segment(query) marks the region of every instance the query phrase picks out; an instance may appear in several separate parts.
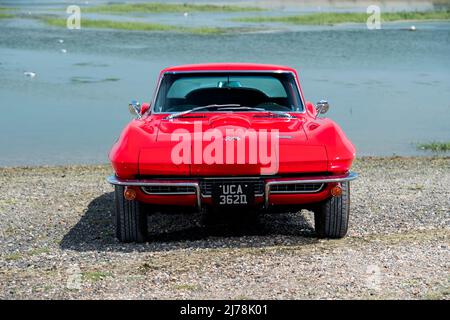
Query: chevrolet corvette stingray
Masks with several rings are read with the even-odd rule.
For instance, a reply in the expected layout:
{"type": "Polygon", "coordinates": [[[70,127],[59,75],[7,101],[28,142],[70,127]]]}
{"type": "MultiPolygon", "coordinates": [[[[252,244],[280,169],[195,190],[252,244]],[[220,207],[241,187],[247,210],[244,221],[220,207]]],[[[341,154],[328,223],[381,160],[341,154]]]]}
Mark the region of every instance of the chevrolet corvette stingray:
{"type": "Polygon", "coordinates": [[[350,182],[358,176],[350,170],[355,154],[355,148],[336,123],[322,115],[328,111],[328,101],[322,100],[315,105],[305,100],[296,70],[286,66],[233,63],[218,63],[170,67],[161,71],[151,103],[132,102],[128,105],[135,118],[124,129],[108,155],[115,173],[107,179],[115,188],[116,237],[122,242],[144,242],[147,237],[147,218],[149,214],[163,210],[197,212],[212,216],[218,212],[245,214],[249,212],[296,212],[304,208],[314,212],[316,235],[323,238],[341,238],[347,234],[350,209],[350,182]]]}

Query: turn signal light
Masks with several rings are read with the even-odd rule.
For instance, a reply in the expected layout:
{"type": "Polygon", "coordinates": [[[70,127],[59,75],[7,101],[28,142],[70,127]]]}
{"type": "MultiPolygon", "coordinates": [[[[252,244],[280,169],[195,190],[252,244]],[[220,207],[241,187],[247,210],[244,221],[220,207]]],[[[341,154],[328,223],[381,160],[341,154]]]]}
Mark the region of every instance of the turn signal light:
{"type": "Polygon", "coordinates": [[[135,199],[136,197],[136,191],[133,189],[126,187],[124,193],[124,197],[125,199],[130,201],[135,199]]]}
{"type": "Polygon", "coordinates": [[[331,195],[334,197],[338,197],[342,195],[342,188],[339,184],[335,186],[331,189],[331,195]]]}

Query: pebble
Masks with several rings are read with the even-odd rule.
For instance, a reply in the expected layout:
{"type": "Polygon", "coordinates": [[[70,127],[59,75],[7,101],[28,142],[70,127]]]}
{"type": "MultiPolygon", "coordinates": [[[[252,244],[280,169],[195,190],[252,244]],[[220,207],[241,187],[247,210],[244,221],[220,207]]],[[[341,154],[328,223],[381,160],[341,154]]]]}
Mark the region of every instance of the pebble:
{"type": "Polygon", "coordinates": [[[429,297],[448,299],[445,289],[448,285],[449,255],[447,243],[450,237],[450,201],[448,197],[450,182],[450,158],[389,158],[362,158],[355,162],[353,170],[361,174],[361,178],[352,183],[350,227],[348,236],[341,240],[317,240],[314,236],[312,212],[263,215],[248,225],[224,224],[205,227],[201,215],[155,215],[148,217],[153,241],[145,244],[121,244],[114,238],[113,213],[113,188],[103,180],[112,172],[109,166],[76,166],[58,167],[0,168],[0,185],[7,186],[0,195],[0,229],[2,236],[0,243],[0,299],[130,299],[243,299],[360,299],[366,297],[408,299],[421,299],[429,297]],[[80,268],[81,290],[68,290],[66,286],[69,274],[65,271],[80,268]],[[409,185],[422,185],[422,195],[408,189],[409,185]],[[367,273],[368,265],[379,266],[379,272],[367,273]],[[380,284],[376,290],[371,287],[377,280],[380,284]],[[169,234],[160,234],[165,228],[169,234]]]}

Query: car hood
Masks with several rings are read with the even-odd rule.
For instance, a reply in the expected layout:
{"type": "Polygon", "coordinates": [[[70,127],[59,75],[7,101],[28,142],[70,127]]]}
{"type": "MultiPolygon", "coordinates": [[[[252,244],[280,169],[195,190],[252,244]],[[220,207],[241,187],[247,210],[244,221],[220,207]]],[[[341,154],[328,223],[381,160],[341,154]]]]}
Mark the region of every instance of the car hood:
{"type": "Polygon", "coordinates": [[[270,114],[230,114],[209,115],[191,115],[173,119],[162,118],[157,125],[156,141],[151,148],[141,148],[139,158],[139,170],[141,175],[181,175],[202,176],[245,175],[249,176],[258,175],[274,175],[304,172],[325,172],[327,168],[327,155],[324,146],[310,144],[303,128],[304,119],[300,116],[293,118],[285,118],[270,114]]]}

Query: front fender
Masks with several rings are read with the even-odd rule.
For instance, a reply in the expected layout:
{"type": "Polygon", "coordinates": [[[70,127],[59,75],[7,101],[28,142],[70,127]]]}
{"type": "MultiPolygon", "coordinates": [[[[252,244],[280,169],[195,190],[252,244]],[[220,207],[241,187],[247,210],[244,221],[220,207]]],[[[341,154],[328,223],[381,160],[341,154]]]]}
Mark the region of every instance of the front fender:
{"type": "Polygon", "coordinates": [[[132,178],[139,174],[139,156],[141,148],[150,147],[156,140],[156,133],[157,131],[152,121],[133,120],[124,128],[119,138],[113,146],[109,154],[109,158],[117,176],[121,178],[132,178]]]}
{"type": "Polygon", "coordinates": [[[335,122],[330,119],[324,118],[319,118],[312,120],[305,124],[304,129],[309,141],[315,144],[323,145],[326,149],[328,161],[327,167],[327,171],[335,173],[343,173],[349,171],[356,154],[354,145],[352,143],[347,137],[343,131],[335,122]]]}

